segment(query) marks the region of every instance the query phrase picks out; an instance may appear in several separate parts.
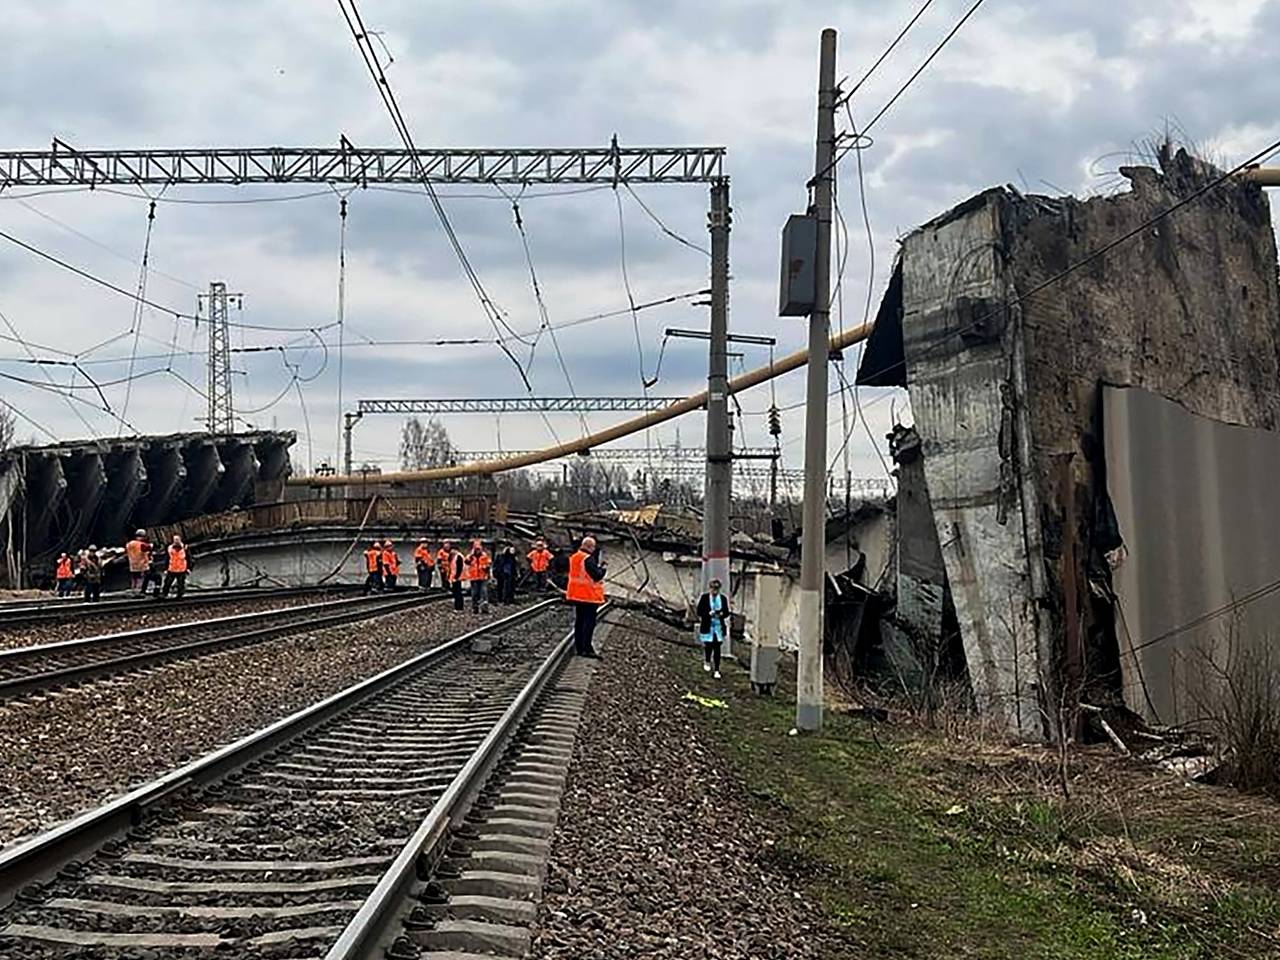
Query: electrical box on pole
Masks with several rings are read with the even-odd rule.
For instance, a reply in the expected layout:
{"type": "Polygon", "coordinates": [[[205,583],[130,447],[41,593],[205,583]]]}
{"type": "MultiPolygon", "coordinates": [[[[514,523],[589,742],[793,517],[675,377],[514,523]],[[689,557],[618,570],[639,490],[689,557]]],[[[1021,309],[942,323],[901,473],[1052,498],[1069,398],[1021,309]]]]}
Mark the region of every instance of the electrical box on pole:
{"type": "Polygon", "coordinates": [[[817,250],[818,221],[815,216],[808,214],[794,214],[789,217],[783,229],[781,249],[781,275],[779,309],[779,316],[808,316],[812,313],[816,300],[816,282],[815,265],[817,250]]]}

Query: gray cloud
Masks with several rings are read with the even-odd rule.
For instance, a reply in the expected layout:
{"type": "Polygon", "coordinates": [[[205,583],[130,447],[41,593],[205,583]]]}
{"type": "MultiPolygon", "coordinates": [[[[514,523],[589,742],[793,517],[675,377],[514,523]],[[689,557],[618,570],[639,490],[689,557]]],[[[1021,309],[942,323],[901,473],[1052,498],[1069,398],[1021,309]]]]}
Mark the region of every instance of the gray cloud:
{"type": "MultiPolygon", "coordinates": [[[[778,335],[780,354],[803,344],[803,323],[774,317],[778,229],[788,213],[804,208],[812,151],[818,31],[829,24],[841,30],[841,73],[856,78],[915,8],[905,3],[836,7],[820,2],[640,0],[452,3],[397,0],[363,10],[396,56],[388,72],[420,144],[604,144],[615,131],[623,143],[724,143],[733,180],[732,323],[740,331],[778,335]]],[[[841,199],[852,247],[844,279],[848,320],[860,316],[867,283],[883,284],[899,234],[992,183],[1081,191],[1112,186],[1089,175],[1090,162],[1169,127],[1234,161],[1279,133],[1267,85],[1277,60],[1268,39],[1280,25],[1280,2],[1174,0],[1154,18],[1147,3],[1043,4],[1012,1],[985,7],[878,126],[864,160],[878,269],[870,279],[852,162],[841,168],[841,199]]],[[[0,66],[0,119],[12,146],[43,145],[55,134],[83,146],[334,143],[341,132],[364,144],[392,143],[393,131],[335,8],[302,0],[90,3],[86,0],[19,0],[6,11],[6,56],[0,66]]],[[[328,196],[294,202],[210,206],[160,203],[151,264],[196,287],[223,277],[247,294],[245,319],[266,325],[321,326],[336,315],[338,199],[328,196]]],[[[394,340],[490,334],[425,198],[368,191],[353,194],[348,237],[348,318],[351,330],[394,340]]],[[[606,192],[522,203],[535,263],[554,320],[624,306],[614,197],[606,192]]],[[[131,305],[7,246],[0,246],[0,309],[30,338],[76,352],[130,326],[131,305]]],[[[31,214],[0,193],[0,225],[129,288],[135,284],[147,205],[107,194],[37,197],[28,202],[117,251],[115,255],[31,214]]],[[[523,389],[510,363],[495,348],[403,348],[347,351],[343,396],[519,394],[523,389]]],[[[522,249],[504,201],[446,200],[453,221],[485,283],[521,330],[538,325],[522,249]]],[[[564,331],[561,341],[577,389],[615,395],[640,391],[632,320],[621,316],[564,331]]],[[[625,195],[628,263],[635,295],[641,300],[705,285],[706,260],[664,236],[625,195]]],[[[941,0],[854,101],[859,120],[874,114],[969,4],[941,0]]],[[[128,417],[145,431],[190,428],[204,404],[172,378],[158,376],[135,384],[128,417]]],[[[706,188],[645,188],[639,193],[674,230],[705,244],[706,188]]],[[[317,458],[334,449],[338,416],[336,361],[303,390],[317,458]]],[[[265,403],[290,382],[278,356],[242,355],[237,389],[246,406],[265,403]]],[[[6,383],[3,397],[67,437],[86,430],[64,401],[36,389],[6,383]]],[[[698,388],[706,356],[687,340],[669,346],[659,393],[698,388]]],[[[680,305],[640,314],[643,349],[652,368],[664,327],[705,325],[706,312],[680,305]]],[[[246,188],[239,192],[173,187],[167,199],[273,197],[309,192],[310,187],[246,188]]],[[[493,447],[499,424],[475,416],[448,423],[462,446],[493,447]]],[[[568,390],[545,338],[531,373],[539,393],[568,390]]],[[[361,425],[361,445],[394,460],[396,420],[361,425]]],[[[190,310],[194,289],[154,275],[147,289],[163,303],[190,310]]],[[[501,425],[508,447],[547,439],[537,417],[501,425]]],[[[291,392],[260,421],[302,429],[303,410],[291,392]]],[[[887,430],[892,393],[862,391],[875,432],[887,430]]],[[[853,469],[878,473],[876,457],[859,429],[853,440],[853,469]]],[[[148,313],[143,333],[166,344],[174,339],[172,320],[148,313]]],[[[798,461],[800,410],[783,416],[787,455],[798,461]]],[[[802,377],[775,385],[782,405],[802,397],[802,377]]],[[[95,367],[106,377],[127,373],[128,346],[115,345],[118,364],[95,367]]],[[[175,368],[202,384],[202,357],[176,359],[175,368]]],[[[202,347],[203,334],[179,323],[178,345],[202,347]]],[[[678,427],[686,442],[696,442],[702,428],[696,416],[678,427]]],[[[277,343],[285,336],[246,330],[244,343],[277,343]]],[[[83,410],[98,431],[118,429],[107,415],[83,410]]],[[[764,410],[769,390],[743,397],[746,410],[764,410]]],[[[743,433],[764,439],[757,416],[743,433]]],[[[5,344],[0,355],[22,357],[19,345],[5,344]]],[[[118,386],[107,393],[118,408],[125,392],[118,386]]],[[[572,416],[555,425],[574,433],[572,416]]]]}

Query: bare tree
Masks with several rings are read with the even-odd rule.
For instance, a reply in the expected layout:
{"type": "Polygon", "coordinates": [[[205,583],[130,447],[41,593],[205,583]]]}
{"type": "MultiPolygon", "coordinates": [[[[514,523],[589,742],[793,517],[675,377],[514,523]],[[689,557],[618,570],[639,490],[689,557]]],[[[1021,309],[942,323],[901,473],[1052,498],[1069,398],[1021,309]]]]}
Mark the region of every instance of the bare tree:
{"type": "Polygon", "coordinates": [[[433,417],[424,423],[416,417],[411,417],[403,425],[400,446],[400,459],[402,470],[418,470],[448,465],[454,455],[454,448],[446,430],[437,418],[433,417]]]}

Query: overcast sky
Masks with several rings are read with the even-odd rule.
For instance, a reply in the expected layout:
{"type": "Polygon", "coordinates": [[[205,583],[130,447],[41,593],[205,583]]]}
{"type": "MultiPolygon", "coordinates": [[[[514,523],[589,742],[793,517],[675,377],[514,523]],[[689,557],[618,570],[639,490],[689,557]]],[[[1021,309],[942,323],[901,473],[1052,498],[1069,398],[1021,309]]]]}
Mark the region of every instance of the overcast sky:
{"type": "MultiPolygon", "coordinates": [[[[805,203],[804,182],[812,172],[817,48],[823,26],[840,30],[839,75],[858,78],[915,11],[919,0],[825,3],[772,0],[528,0],[524,2],[361,0],[361,12],[394,59],[386,70],[420,146],[603,146],[615,132],[623,145],[724,144],[733,193],[731,329],[778,336],[780,354],[804,345],[804,320],[775,317],[779,226],[805,203]]],[[[868,287],[878,299],[901,234],[984,187],[1007,183],[1035,192],[1087,195],[1117,190],[1116,167],[1166,131],[1228,165],[1280,136],[1272,78],[1279,73],[1280,0],[989,0],[879,124],[864,156],[866,199],[876,256],[873,276],[852,158],[840,168],[840,190],[851,243],[844,279],[844,321],[860,323],[868,287]]],[[[9,148],[44,148],[55,136],[73,145],[103,147],[333,145],[342,133],[359,145],[399,145],[336,4],[322,0],[11,1],[5,4],[0,82],[0,124],[9,148]]],[[[511,362],[493,346],[350,346],[363,341],[485,336],[492,333],[422,194],[366,191],[350,196],[343,406],[361,397],[521,396],[525,390],[511,362]]],[[[236,320],[301,329],[332,323],[337,311],[339,200],[322,186],[248,188],[171,187],[160,199],[151,238],[148,296],[193,311],[198,291],[217,278],[246,296],[236,320]]],[[[707,257],[663,235],[629,194],[579,190],[524,199],[521,213],[552,323],[625,308],[622,238],[630,287],[640,303],[706,286],[707,257]]],[[[66,378],[67,370],[18,362],[76,352],[97,381],[126,379],[133,342],[134,304],[0,242],[0,341],[0,373],[40,381],[66,378]]],[[[298,430],[295,464],[304,469],[338,453],[338,368],[335,331],[326,331],[327,357],[313,336],[237,330],[236,345],[292,344],[286,352],[236,355],[235,404],[253,424],[298,430]]],[[[136,287],[149,207],[146,199],[103,192],[0,191],[0,228],[131,290],[136,287]]],[[[196,429],[205,403],[164,368],[204,386],[205,329],[143,310],[133,370],[159,373],[104,388],[111,407],[142,433],[196,429]]],[[[517,330],[535,330],[540,321],[511,207],[494,188],[441,189],[458,234],[483,282],[517,330]]],[[[588,395],[639,395],[642,381],[632,318],[621,314],[561,332],[560,345],[576,391],[588,395]]],[[[24,414],[19,439],[131,433],[98,407],[96,391],[76,389],[82,403],[6,378],[0,397],[24,414]]],[[[852,103],[856,116],[873,116],[970,5],[970,0],[938,0],[852,103]]],[[[446,417],[456,446],[536,448],[552,439],[541,417],[446,417]]],[[[637,186],[640,197],[677,233],[705,245],[706,187],[637,186]]],[[[705,385],[705,344],[677,339],[668,344],[654,395],[683,395],[705,385]]],[[[706,309],[681,302],[637,315],[645,373],[652,377],[666,326],[706,326],[706,309]]],[[[400,422],[369,417],[356,431],[356,458],[393,466],[400,422]]],[[[529,370],[537,394],[564,395],[569,389],[548,337],[541,338],[529,370]]],[[[860,391],[876,437],[910,413],[897,391],[860,391]]],[[[742,394],[741,442],[764,445],[768,387],[742,394]]],[[[873,478],[883,472],[865,432],[858,430],[851,444],[853,474],[873,478]]],[[[703,419],[693,415],[655,432],[654,441],[701,444],[703,419]]],[[[803,440],[799,410],[784,415],[784,453],[798,466],[803,440]]],[[[780,406],[803,398],[802,374],[777,381],[780,406]]],[[[581,431],[577,417],[554,416],[550,424],[562,439],[581,431]]],[[[840,446],[841,409],[833,400],[831,454],[840,446]]],[[[768,362],[767,349],[745,346],[747,368],[768,362]]],[[[598,413],[587,422],[601,428],[618,416],[598,413]]]]}

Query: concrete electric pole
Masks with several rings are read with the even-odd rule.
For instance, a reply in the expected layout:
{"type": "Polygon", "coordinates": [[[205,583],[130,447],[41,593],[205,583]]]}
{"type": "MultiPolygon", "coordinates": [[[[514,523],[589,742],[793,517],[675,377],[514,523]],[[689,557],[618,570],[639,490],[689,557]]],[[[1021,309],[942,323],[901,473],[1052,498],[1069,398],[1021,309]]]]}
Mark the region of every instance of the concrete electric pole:
{"type": "MultiPolygon", "coordinates": [[[[713,183],[708,221],[711,243],[711,295],[710,340],[706,413],[706,462],[703,545],[702,584],[704,590],[712,579],[720,579],[727,595],[731,589],[729,573],[730,531],[729,526],[732,476],[732,457],[729,406],[727,346],[728,340],[728,288],[729,266],[728,249],[731,217],[728,180],[713,183]]],[[[730,644],[726,637],[725,652],[730,653],[730,644]]]]}
{"type": "Polygon", "coordinates": [[[837,93],[835,82],[837,33],[829,28],[822,32],[819,77],[815,176],[812,182],[814,212],[816,219],[816,249],[814,259],[814,301],[810,318],[807,378],[801,572],[800,589],[798,670],[796,704],[796,729],[814,732],[822,728],[824,693],[823,675],[825,564],[825,546],[828,358],[829,354],[830,246],[834,168],[834,118],[837,93]]]}
{"type": "Polygon", "coordinates": [[[206,307],[209,326],[208,338],[207,385],[208,409],[206,428],[210,434],[228,434],[234,432],[235,426],[232,397],[232,376],[230,356],[229,307],[232,300],[239,306],[242,300],[242,294],[228,294],[225,282],[210,282],[209,293],[198,295],[206,307]]]}

